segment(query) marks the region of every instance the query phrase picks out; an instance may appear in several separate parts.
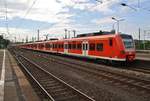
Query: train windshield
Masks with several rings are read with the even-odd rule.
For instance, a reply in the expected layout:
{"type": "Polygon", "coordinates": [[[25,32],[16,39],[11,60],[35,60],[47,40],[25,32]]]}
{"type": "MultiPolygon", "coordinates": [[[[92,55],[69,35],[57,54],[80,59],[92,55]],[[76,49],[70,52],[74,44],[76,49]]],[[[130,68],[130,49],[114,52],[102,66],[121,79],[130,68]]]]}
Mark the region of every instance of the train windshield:
{"type": "Polygon", "coordinates": [[[120,36],[122,37],[126,50],[127,49],[134,48],[134,44],[133,39],[131,35],[126,35],[124,34],[120,36]]]}

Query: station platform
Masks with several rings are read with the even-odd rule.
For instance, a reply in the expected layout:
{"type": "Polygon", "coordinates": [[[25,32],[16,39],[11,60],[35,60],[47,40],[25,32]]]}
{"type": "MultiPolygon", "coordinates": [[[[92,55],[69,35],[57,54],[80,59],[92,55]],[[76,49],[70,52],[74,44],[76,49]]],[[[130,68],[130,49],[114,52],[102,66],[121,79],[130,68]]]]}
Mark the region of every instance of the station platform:
{"type": "Polygon", "coordinates": [[[137,60],[141,60],[150,61],[150,53],[136,53],[136,58],[137,60]]]}
{"type": "Polygon", "coordinates": [[[23,73],[18,66],[15,60],[11,54],[10,54],[8,50],[0,50],[0,101],[40,101],[40,100],[34,91],[32,87],[23,73]]]}

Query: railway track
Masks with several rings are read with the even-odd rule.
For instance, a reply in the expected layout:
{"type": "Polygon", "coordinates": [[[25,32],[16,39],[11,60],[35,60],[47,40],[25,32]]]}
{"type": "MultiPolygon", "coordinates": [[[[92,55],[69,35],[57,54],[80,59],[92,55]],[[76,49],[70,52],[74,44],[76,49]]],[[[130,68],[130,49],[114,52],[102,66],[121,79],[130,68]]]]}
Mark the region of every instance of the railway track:
{"type": "Polygon", "coordinates": [[[150,69],[146,68],[141,68],[143,67],[139,68],[131,68],[129,67],[128,69],[133,71],[142,72],[140,73],[150,74],[150,69]]]}
{"type": "Polygon", "coordinates": [[[61,58],[55,57],[57,56],[53,56],[47,57],[42,55],[38,55],[41,59],[41,57],[47,59],[47,62],[42,62],[46,60],[41,61],[41,65],[42,63],[45,64],[47,63],[48,65],[48,61],[53,61],[53,62],[58,64],[63,65],[74,68],[75,69],[79,69],[77,70],[83,71],[98,77],[102,77],[103,79],[107,79],[108,81],[117,82],[121,84],[119,85],[124,85],[128,87],[132,87],[130,88],[135,89],[138,91],[142,92],[146,92],[146,94],[149,94],[150,92],[150,82],[149,80],[145,80],[137,77],[133,77],[129,75],[122,74],[115,72],[114,72],[103,70],[99,68],[99,69],[86,65],[80,64],[75,62],[71,62],[61,58]]]}
{"type": "MultiPolygon", "coordinates": [[[[132,64],[126,65],[128,66],[124,65],[123,64],[123,68],[121,64],[118,66],[116,63],[113,67],[111,64],[112,67],[116,68],[116,67],[133,71],[134,71],[146,74],[150,74],[150,68],[148,68],[149,64],[149,62],[145,62],[147,63],[144,62],[144,66],[146,65],[146,68],[145,68],[140,65],[139,64],[135,66],[132,64]],[[130,67],[130,65],[131,65],[131,66],[130,67]],[[121,66],[122,67],[120,67],[120,66],[121,66]]],[[[105,61],[100,61],[100,62],[96,60],[85,60],[90,63],[100,64],[101,65],[110,66],[111,65],[104,62],[105,61]],[[92,61],[93,62],[91,62],[91,61],[92,61]],[[96,62],[95,63],[95,61],[96,61],[96,62]]],[[[51,54],[46,55],[46,54],[43,56],[48,58],[50,56],[54,57],[54,55],[54,54],[50,55],[51,54]]],[[[40,52],[36,52],[36,51],[34,52],[42,55],[44,53],[41,54],[40,52]]],[[[74,59],[81,60],[80,58],[76,58],[74,59]]],[[[59,56],[57,55],[55,55],[55,56],[59,56]]],[[[31,50],[30,49],[30,51],[31,51],[31,50]]],[[[137,61],[136,62],[137,64],[137,61]]]]}
{"type": "MultiPolygon", "coordinates": [[[[126,65],[128,66],[124,65],[123,64],[123,68],[121,64],[117,65],[116,63],[114,66],[111,65],[112,67],[116,68],[116,67],[129,70],[139,72],[146,74],[150,74],[150,68],[148,68],[148,64],[149,65],[147,61],[144,65],[145,66],[146,64],[146,67],[145,68],[140,65],[139,64],[135,66],[132,64],[126,65]]],[[[101,66],[101,64],[107,66],[111,66],[109,65],[111,64],[106,64],[104,61],[100,61],[100,62],[96,60],[86,60],[87,62],[96,64],[100,64],[101,66]]],[[[51,57],[49,56],[54,57],[53,53],[52,55],[48,54],[49,55],[46,54],[43,56],[48,58],[51,57]]],[[[41,54],[41,57],[43,53],[37,52],[37,54],[41,54]]],[[[82,60],[79,58],[77,58],[77,60],[82,60]]],[[[55,57],[58,57],[58,55],[55,55],[55,57]]],[[[61,57],[60,55],[59,57],[61,57]]]]}
{"type": "MultiPolygon", "coordinates": [[[[141,67],[133,66],[132,67],[132,63],[130,67],[130,64],[127,68],[125,65],[125,68],[124,67],[124,65],[122,69],[128,69],[129,70],[143,73],[148,74],[150,74],[150,68],[146,67],[146,68],[139,66],[141,67]]],[[[97,61],[96,60],[96,64],[101,64],[107,66],[111,66],[104,63],[103,64],[101,60],[101,63],[100,63],[97,61]]],[[[50,56],[55,58],[55,56],[54,55],[46,56],[47,55],[43,56],[49,58],[47,57],[51,57],[50,56]]],[[[120,67],[116,65],[114,66],[112,67],[117,68],[115,66],[120,67]]],[[[67,60],[66,62],[68,62],[67,60]]],[[[93,63],[92,61],[91,63],[93,63]]],[[[65,61],[65,60],[64,59],[64,61],[65,61]]],[[[94,60],[93,59],[93,61],[94,61],[94,60]]]]}
{"type": "Polygon", "coordinates": [[[27,58],[21,55],[17,55],[16,58],[21,66],[22,66],[28,75],[30,75],[30,79],[31,77],[36,83],[42,91],[42,93],[40,94],[42,94],[44,98],[41,99],[45,99],[45,98],[50,100],[51,101],[95,101],[95,100],[83,93],[71,86],[65,82],[58,78],[52,74],[45,70],[41,67],[35,63],[31,60],[30,60],[27,58]]]}

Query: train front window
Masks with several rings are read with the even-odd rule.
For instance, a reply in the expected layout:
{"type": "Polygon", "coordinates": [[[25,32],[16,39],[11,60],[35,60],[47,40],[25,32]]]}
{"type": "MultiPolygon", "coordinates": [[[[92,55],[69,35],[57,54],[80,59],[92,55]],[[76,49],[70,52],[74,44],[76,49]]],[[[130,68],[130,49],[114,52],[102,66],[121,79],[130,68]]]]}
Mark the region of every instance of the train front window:
{"type": "Polygon", "coordinates": [[[134,48],[134,43],[131,35],[121,35],[122,39],[123,39],[124,45],[126,49],[133,48],[134,48]]]}
{"type": "Polygon", "coordinates": [[[133,40],[131,39],[123,39],[123,41],[126,49],[127,48],[134,48],[133,40]]]}

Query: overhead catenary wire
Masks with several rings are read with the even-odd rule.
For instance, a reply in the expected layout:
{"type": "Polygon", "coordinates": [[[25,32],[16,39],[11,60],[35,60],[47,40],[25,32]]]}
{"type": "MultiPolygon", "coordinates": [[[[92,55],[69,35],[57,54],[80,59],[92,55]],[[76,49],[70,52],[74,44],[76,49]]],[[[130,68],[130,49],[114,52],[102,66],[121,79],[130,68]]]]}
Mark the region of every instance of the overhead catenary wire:
{"type": "MultiPolygon", "coordinates": [[[[105,2],[100,3],[102,2],[96,2],[98,3],[91,5],[89,8],[87,5],[88,9],[92,10],[90,9],[92,9],[96,6],[105,2]]],[[[72,7],[73,9],[75,5],[76,6],[78,4],[86,4],[88,2],[77,2],[73,1],[74,3],[74,5],[72,7]]],[[[86,13],[87,12],[77,12],[76,15],[81,15],[82,13],[82,15],[86,13]]],[[[60,23],[64,21],[64,19],[63,19],[58,22],[60,23]]],[[[54,26],[53,24],[52,28],[55,27],[56,28],[55,24],[54,26]]],[[[87,25],[88,24],[89,26],[89,23],[85,24],[87,25]]],[[[61,27],[62,26],[57,26],[57,27],[61,27]]],[[[94,25],[94,26],[98,26],[96,25],[94,25]]],[[[111,0],[107,0],[109,1],[111,0]]],[[[91,28],[91,24],[90,27],[91,28]]],[[[63,28],[65,29],[67,28],[63,28]]],[[[84,26],[84,25],[83,24],[83,26],[84,26]]],[[[44,25],[44,27],[45,27],[45,26],[44,25]]],[[[47,26],[46,25],[46,27],[47,27],[47,26]]],[[[64,27],[66,26],[63,26],[64,27]]],[[[42,26],[42,28],[43,28],[43,27],[42,26]]],[[[89,30],[89,29],[88,28],[88,30],[89,30]]],[[[91,29],[91,30],[92,30],[93,29],[91,29]]],[[[92,25],[92,26],[93,26],[93,25],[92,25]]]]}
{"type": "MultiPolygon", "coordinates": [[[[28,10],[25,12],[23,17],[21,18],[24,19],[25,19],[32,9],[35,4],[36,4],[37,0],[34,0],[30,7],[26,9],[28,10]]],[[[17,32],[17,28],[20,26],[22,26],[23,22],[22,22],[18,25],[16,25],[15,30],[15,34],[17,32]]]]}
{"type": "MultiPolygon", "coordinates": [[[[73,8],[78,4],[86,4],[88,2],[77,2],[73,1],[74,3],[75,4],[71,7],[73,8]]],[[[86,13],[87,12],[77,12],[76,15],[81,15],[82,13],[82,15],[86,13]]],[[[100,3],[96,3],[96,5],[93,5],[87,9],[92,9],[93,8],[100,3]]],[[[61,23],[65,20],[63,19],[58,22],[61,23]]],[[[40,27],[43,29],[47,27],[48,26],[43,26],[45,27],[40,27]]],[[[52,28],[54,26],[53,24],[52,28]]],[[[58,27],[60,27],[59,25],[58,27]]]]}
{"type": "Polygon", "coordinates": [[[26,17],[29,13],[35,4],[36,4],[37,0],[34,0],[32,4],[29,8],[25,14],[23,18],[27,18],[26,17]]]}
{"type": "Polygon", "coordinates": [[[7,0],[4,0],[5,12],[5,17],[6,29],[7,34],[9,35],[9,30],[8,21],[8,17],[7,4],[7,0]]]}
{"type": "MultiPolygon", "coordinates": [[[[30,8],[28,9],[23,18],[25,18],[29,13],[35,4],[37,0],[34,0],[30,8]]],[[[74,2],[74,3],[73,7],[78,4],[83,4],[88,2],[74,2]]],[[[94,7],[96,6],[94,5],[90,7],[88,8],[90,9],[94,7]]],[[[59,21],[60,23],[64,21],[64,19],[63,19],[59,21]]],[[[77,13],[77,14],[81,15],[79,13],[81,12],[77,13]]],[[[20,26],[22,24],[21,22],[20,26]]],[[[83,14],[82,12],[81,14],[83,14]]],[[[97,2],[97,4],[98,4],[98,3],[97,2]]],[[[84,13],[85,13],[85,12],[84,11],[84,13]]],[[[45,27],[45,26],[44,25],[44,27],[45,27]]],[[[41,28],[41,27],[40,26],[40,28],[41,28]]],[[[43,28],[43,27],[42,26],[42,28],[43,28]]]]}

